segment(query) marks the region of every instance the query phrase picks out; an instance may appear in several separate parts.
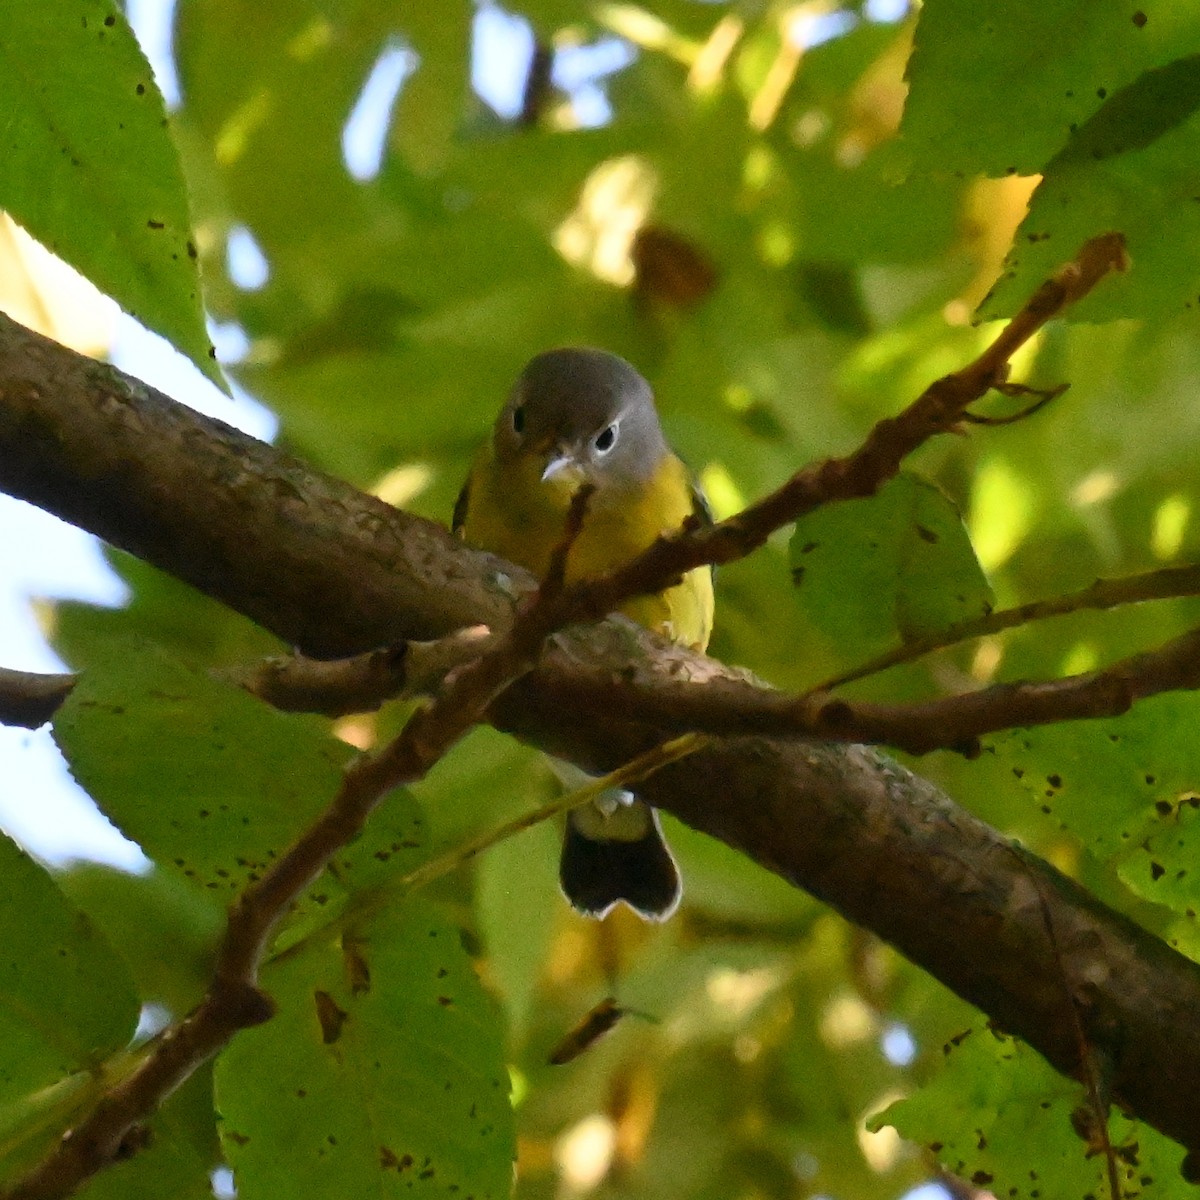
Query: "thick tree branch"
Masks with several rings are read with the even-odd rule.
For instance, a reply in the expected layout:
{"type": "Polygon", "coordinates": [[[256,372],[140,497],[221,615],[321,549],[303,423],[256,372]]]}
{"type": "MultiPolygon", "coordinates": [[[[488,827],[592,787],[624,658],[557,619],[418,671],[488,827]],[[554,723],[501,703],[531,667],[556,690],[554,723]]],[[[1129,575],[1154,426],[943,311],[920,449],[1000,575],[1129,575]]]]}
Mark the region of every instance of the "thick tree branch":
{"type": "Polygon", "coordinates": [[[974,756],[982,735],[1015,728],[1123,715],[1137,700],[1168,691],[1200,689],[1200,631],[1193,630],[1149,651],[1127,657],[1096,671],[1056,679],[1000,683],[972,692],[920,702],[889,704],[845,700],[816,690],[797,697],[749,684],[744,678],[713,677],[702,690],[683,680],[649,681],[639,677],[571,678],[559,685],[558,699],[561,704],[598,713],[618,708],[628,719],[671,723],[671,728],[726,736],[756,733],[782,737],[815,737],[831,741],[888,745],[919,755],[943,748],[974,756]]]}
{"type": "MultiPolygon", "coordinates": [[[[1200,1111],[1191,1102],[1191,1085],[1200,1074],[1200,1027],[1185,1015],[1200,1010],[1200,969],[1031,855],[1019,868],[1009,843],[910,772],[863,748],[750,736],[731,738],[661,770],[638,789],[652,802],[741,850],[875,932],[1070,1074],[1079,1072],[1078,1036],[1062,1012],[1060,970],[1087,984],[1083,1016],[1089,1040],[1112,1054],[1114,1095],[1135,1113],[1191,1148],[1200,1147],[1200,1111]],[[1038,891],[1052,912],[1060,969],[1047,943],[1038,891]]],[[[168,570],[316,656],[350,655],[411,637],[428,639],[477,622],[505,630],[531,581],[499,560],[461,546],[445,529],[396,511],[222,425],[190,412],[111,368],[91,363],[8,322],[0,322],[0,485],[168,570]]],[[[639,719],[606,703],[601,684],[619,677],[648,691],[688,681],[751,688],[738,674],[617,619],[554,636],[540,665],[497,700],[490,713],[495,724],[594,769],[611,768],[678,732],[671,721],[639,719]],[[567,708],[564,696],[596,700],[567,708]]]]}

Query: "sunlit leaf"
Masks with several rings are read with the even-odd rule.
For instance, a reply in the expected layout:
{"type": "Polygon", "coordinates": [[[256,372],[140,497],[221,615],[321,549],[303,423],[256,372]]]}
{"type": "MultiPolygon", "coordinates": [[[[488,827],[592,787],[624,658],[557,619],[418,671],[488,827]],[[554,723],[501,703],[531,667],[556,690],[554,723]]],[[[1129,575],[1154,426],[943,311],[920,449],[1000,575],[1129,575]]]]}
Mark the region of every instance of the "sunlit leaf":
{"type": "Polygon", "coordinates": [[[1190,165],[1200,146],[1200,55],[1191,55],[1145,73],[1125,88],[1112,94],[1089,120],[1073,130],[1064,148],[1047,163],[1006,263],[1001,283],[983,307],[984,316],[1007,315],[1059,264],[1069,259],[1088,238],[1113,229],[1124,234],[1133,266],[1126,276],[1108,282],[1071,313],[1072,319],[1110,320],[1122,317],[1160,318],[1200,305],[1200,290],[1196,283],[1200,262],[1200,188],[1190,165]],[[1169,225],[1172,237],[1164,239],[1161,231],[1169,225]]]}
{"type": "Polygon", "coordinates": [[[1200,12],[1168,0],[1128,0],[1099,8],[1072,0],[1018,0],[981,16],[972,0],[932,0],[922,6],[909,73],[911,91],[901,132],[923,168],[994,175],[1039,173],[1106,102],[1145,72],[1200,49],[1200,12]]]}
{"type": "MultiPolygon", "coordinates": [[[[56,718],[55,734],[75,774],[114,822],[168,871],[179,874],[224,903],[263,872],[336,796],[350,748],[330,736],[324,720],[280,713],[236,687],[185,666],[153,646],[118,638],[94,644],[95,653],[81,682],[56,718]]],[[[400,792],[390,798],[366,835],[337,855],[333,871],[314,883],[304,905],[309,922],[338,907],[330,903],[392,874],[420,848],[422,819],[411,800],[400,792]]]]}
{"type": "Polygon", "coordinates": [[[120,8],[109,0],[29,4],[19,0],[0,3],[0,110],[6,114],[0,166],[0,203],[27,230],[108,293],[141,322],[170,340],[213,380],[224,386],[205,331],[195,244],[189,216],[187,195],[161,94],[120,8]]]}
{"type": "Polygon", "coordinates": [[[1075,833],[1098,856],[1119,861],[1123,877],[1142,894],[1167,900],[1182,908],[1200,906],[1200,888],[1193,876],[1192,798],[1200,794],[1200,759],[1189,731],[1194,727],[1199,703],[1193,694],[1161,695],[1143,702],[1122,717],[1022,730],[999,739],[997,750],[1039,810],[1075,833]]]}

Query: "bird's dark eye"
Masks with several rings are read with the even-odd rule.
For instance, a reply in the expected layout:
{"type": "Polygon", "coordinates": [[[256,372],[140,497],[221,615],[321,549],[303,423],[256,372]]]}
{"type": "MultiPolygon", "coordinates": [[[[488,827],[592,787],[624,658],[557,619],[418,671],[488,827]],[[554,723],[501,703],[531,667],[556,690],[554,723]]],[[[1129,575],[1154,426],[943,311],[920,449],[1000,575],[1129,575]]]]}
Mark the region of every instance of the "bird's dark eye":
{"type": "Polygon", "coordinates": [[[523,406],[516,406],[512,412],[512,426],[515,433],[519,435],[523,432],[525,425],[525,415],[523,406]]]}
{"type": "Polygon", "coordinates": [[[617,438],[618,426],[614,423],[606,428],[598,434],[594,440],[594,448],[599,454],[604,454],[611,450],[615,443],[617,438]]]}

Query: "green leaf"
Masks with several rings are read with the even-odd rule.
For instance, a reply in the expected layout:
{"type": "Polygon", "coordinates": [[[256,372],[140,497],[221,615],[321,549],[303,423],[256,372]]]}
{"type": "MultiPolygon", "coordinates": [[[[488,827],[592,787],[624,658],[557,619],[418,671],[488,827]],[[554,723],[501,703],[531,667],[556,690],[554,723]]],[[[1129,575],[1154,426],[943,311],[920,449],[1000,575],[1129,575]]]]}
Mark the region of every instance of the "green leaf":
{"type": "Polygon", "coordinates": [[[1015,0],[982,13],[973,0],[931,0],[923,5],[908,70],[911,87],[902,125],[903,138],[922,170],[971,173],[1036,175],[1109,98],[1150,70],[1200,49],[1200,15],[1193,6],[1166,0],[1129,0],[1097,6],[1085,0],[1015,0]]]}
{"type": "MultiPolygon", "coordinates": [[[[1118,863],[1118,875],[1133,892],[1168,907],[1194,921],[1200,909],[1200,880],[1197,865],[1200,848],[1200,822],[1196,819],[1200,802],[1200,791],[1178,793],[1173,802],[1164,799],[1156,803],[1154,817],[1147,821],[1136,844],[1118,863]]],[[[1200,773],[1194,777],[1200,787],[1200,773]]]]}
{"type": "Polygon", "coordinates": [[[127,1044],[134,1031],[140,1006],[125,966],[89,920],[71,906],[46,872],[5,836],[0,835],[0,1124],[0,1145],[6,1155],[32,1119],[56,1102],[53,1088],[72,1075],[96,1068],[107,1055],[127,1044]]]}
{"type": "MultiPolygon", "coordinates": [[[[113,821],[165,869],[182,875],[223,903],[260,874],[335,797],[350,748],[330,736],[326,720],[280,713],[235,687],[185,666],[151,644],[120,636],[97,642],[76,691],[56,716],[55,736],[76,777],[113,821]]],[[[423,818],[409,794],[399,791],[390,795],[363,835],[338,855],[293,914],[293,925],[305,932],[334,917],[350,893],[370,887],[411,866],[421,848],[423,818]]]]}
{"type": "MultiPolygon", "coordinates": [[[[556,920],[567,908],[557,885],[560,824],[546,821],[490,848],[476,861],[473,899],[478,928],[487,958],[489,980],[494,981],[513,1026],[521,1026],[527,1018],[537,981],[544,966],[556,920]]],[[[544,756],[487,727],[477,727],[413,789],[429,816],[428,838],[435,847],[452,846],[543,804],[558,788],[544,756]]]]}
{"type": "Polygon", "coordinates": [[[872,497],[824,507],[798,521],[791,542],[791,563],[800,602],[810,619],[857,660],[900,641],[914,640],[990,610],[994,598],[976,559],[954,504],[935,486],[910,474],[901,474],[872,497]]]}
{"type": "Polygon", "coordinates": [[[824,144],[815,150],[797,152],[793,172],[804,179],[804,187],[797,188],[796,219],[800,255],[821,263],[848,261],[860,264],[918,262],[945,251],[959,233],[962,182],[928,175],[899,179],[892,152],[879,151],[860,164],[848,166],[837,160],[837,145],[824,144]]]}
{"type": "Polygon", "coordinates": [[[429,837],[436,847],[455,844],[544,803],[554,788],[545,756],[484,725],[473,729],[454,752],[441,759],[412,789],[429,813],[429,837]]]}
{"type": "Polygon", "coordinates": [[[1191,693],[1171,693],[1145,699],[1120,718],[1069,723],[1019,731],[999,739],[995,748],[1041,811],[1077,836],[1098,859],[1117,860],[1122,879],[1139,893],[1181,909],[1200,907],[1200,879],[1195,878],[1196,845],[1191,799],[1200,793],[1200,757],[1193,735],[1200,712],[1200,698],[1191,693]]]}
{"type": "Polygon", "coordinates": [[[154,646],[118,636],[98,645],[74,693],[55,718],[55,737],[77,779],[118,827],[156,860],[226,900],[263,869],[335,794],[349,748],[329,737],[326,723],[314,718],[281,714],[237,688],[185,666],[154,646]]]}
{"type": "Polygon", "coordinates": [[[0,112],[4,112],[4,131],[0,149],[0,204],[27,230],[111,296],[143,324],[167,337],[219,386],[226,387],[206,334],[186,190],[161,96],[120,8],[110,0],[54,0],[31,4],[23,0],[0,0],[0,112]]]}
{"type": "Polygon", "coordinates": [[[1193,918],[1200,909],[1200,873],[1195,869],[1200,853],[1200,756],[1193,733],[1200,715],[1200,699],[1193,693],[1173,693],[1148,698],[1120,718],[1071,723],[1009,735],[998,744],[997,753],[1011,768],[1043,812],[1077,835],[1096,857],[1114,862],[1120,878],[1134,893],[1193,918]]]}
{"type": "Polygon", "coordinates": [[[106,562],[132,593],[124,607],[114,608],[74,601],[58,602],[51,637],[55,650],[74,669],[87,668],[97,645],[102,646],[117,635],[156,644],[189,662],[199,662],[209,667],[240,664],[281,652],[279,641],[253,622],[181,581],[122,551],[106,548],[106,562]]]}
{"type": "Polygon", "coordinates": [[[224,927],[223,914],[185,880],[161,870],[135,875],[96,863],[76,862],[55,877],[64,892],[102,931],[128,966],[142,1000],[163,1003],[175,1014],[186,1013],[200,1001],[209,982],[215,949],[224,927]]]}
{"type": "MultiPolygon", "coordinates": [[[[950,1172],[984,1189],[1019,1200],[1035,1200],[1039,1197],[1108,1195],[1105,1156],[1091,1154],[1072,1126],[1072,1112],[1084,1102],[1083,1087],[1055,1073],[1043,1059],[1020,1042],[985,1028],[965,1031],[947,1043],[945,1068],[915,1095],[893,1104],[867,1122],[872,1129],[891,1124],[905,1137],[927,1146],[950,1172]]],[[[1177,1144],[1114,1111],[1108,1123],[1113,1147],[1119,1147],[1118,1168],[1121,1185],[1133,1193],[1184,1197],[1189,1191],[1178,1171],[1183,1152],[1177,1144]]]]}
{"type": "Polygon", "coordinates": [[[1070,319],[1101,321],[1125,317],[1159,318],[1200,305],[1200,185],[1193,166],[1200,151],[1200,55],[1193,55],[1147,72],[1113,96],[1086,122],[1073,131],[1066,145],[1048,164],[1006,261],[1002,280],[980,310],[985,317],[1009,316],[1056,266],[1070,258],[1088,238],[1112,229],[1124,233],[1133,265],[1126,275],[1106,281],[1069,313],[1070,319]]]}
{"type": "Polygon", "coordinates": [[[719,921],[804,928],[819,910],[812,897],[723,843],[699,833],[667,814],[663,814],[664,831],[679,862],[685,885],[684,898],[690,910],[719,921]]]}
{"type": "Polygon", "coordinates": [[[263,984],[279,1006],[274,1019],[237,1037],[217,1060],[216,1088],[222,1140],[243,1200],[299,1194],[310,1200],[343,1200],[348,1196],[449,1195],[506,1198],[511,1188],[514,1137],[500,1022],[461,945],[459,933],[425,904],[410,901],[382,916],[341,946],[325,943],[272,965],[263,974],[263,984]]]}

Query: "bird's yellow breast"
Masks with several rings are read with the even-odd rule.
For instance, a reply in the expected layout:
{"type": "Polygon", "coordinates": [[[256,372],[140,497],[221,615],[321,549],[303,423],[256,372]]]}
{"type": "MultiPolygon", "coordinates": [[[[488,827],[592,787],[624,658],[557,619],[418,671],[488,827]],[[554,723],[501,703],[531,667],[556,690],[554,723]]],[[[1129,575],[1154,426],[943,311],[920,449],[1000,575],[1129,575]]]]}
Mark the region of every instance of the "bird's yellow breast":
{"type": "MultiPolygon", "coordinates": [[[[542,465],[535,455],[521,455],[507,462],[498,461],[490,444],[481,449],[470,474],[460,529],[466,541],[543,575],[553,551],[561,540],[573,489],[563,481],[541,481],[542,465]]],[[[567,582],[600,575],[624,565],[665,533],[675,532],[694,511],[694,498],[687,470],[678,458],[668,453],[645,485],[597,486],[567,564],[567,582]]],[[[635,621],[675,641],[703,651],[712,628],[714,602],[710,569],[700,568],[687,573],[681,583],[658,594],[629,600],[620,610],[635,621]]]]}

